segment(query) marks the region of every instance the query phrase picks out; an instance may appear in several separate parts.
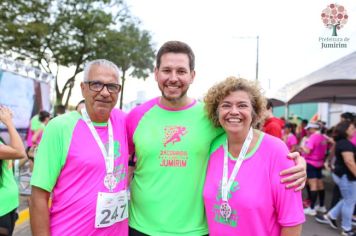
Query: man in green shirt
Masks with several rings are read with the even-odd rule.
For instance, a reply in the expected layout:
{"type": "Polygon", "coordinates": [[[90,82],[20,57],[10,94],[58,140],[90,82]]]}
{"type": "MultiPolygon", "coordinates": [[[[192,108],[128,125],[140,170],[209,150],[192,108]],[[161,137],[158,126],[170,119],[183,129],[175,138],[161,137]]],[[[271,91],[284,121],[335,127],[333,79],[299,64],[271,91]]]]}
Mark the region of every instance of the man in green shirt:
{"type": "MultiPolygon", "coordinates": [[[[210,145],[213,139],[223,132],[215,128],[204,113],[203,104],[187,95],[188,90],[195,78],[195,59],[193,51],[187,44],[177,41],[168,41],[159,49],[156,60],[155,77],[162,95],[151,100],[133,109],[127,116],[127,124],[129,152],[135,155],[137,161],[131,186],[131,202],[129,210],[130,236],[153,235],[176,235],[195,236],[208,235],[208,230],[206,220],[202,195],[210,145]]],[[[298,188],[304,187],[305,177],[305,162],[299,157],[299,164],[288,171],[296,174],[289,176],[289,180],[299,179],[290,186],[302,185],[298,188]]]]}

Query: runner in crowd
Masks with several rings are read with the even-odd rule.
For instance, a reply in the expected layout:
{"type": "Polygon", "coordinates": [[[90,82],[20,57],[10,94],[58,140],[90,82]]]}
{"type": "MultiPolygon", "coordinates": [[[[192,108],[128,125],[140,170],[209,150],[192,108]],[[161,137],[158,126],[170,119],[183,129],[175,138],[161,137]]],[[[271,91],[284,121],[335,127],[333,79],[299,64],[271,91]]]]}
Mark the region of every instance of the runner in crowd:
{"type": "MultiPolygon", "coordinates": [[[[205,114],[203,104],[187,96],[187,92],[195,77],[195,60],[193,51],[187,44],[177,41],[168,41],[158,51],[156,59],[155,78],[162,95],[147,102],[133,109],[127,116],[128,137],[130,154],[135,154],[136,164],[133,179],[130,186],[131,192],[131,200],[129,214],[130,235],[208,235],[208,230],[204,211],[203,194],[203,188],[208,159],[209,147],[213,139],[222,133],[222,129],[215,128],[205,114]]],[[[283,174],[294,173],[283,180],[289,182],[288,187],[299,186],[298,189],[304,188],[305,162],[300,156],[297,160],[298,165],[289,169],[283,174]]]]}
{"type": "Polygon", "coordinates": [[[80,113],[81,113],[82,108],[86,107],[85,106],[85,100],[84,99],[80,101],[75,108],[76,111],[80,113]]]}
{"type": "Polygon", "coordinates": [[[298,141],[295,135],[295,128],[294,124],[290,123],[287,123],[284,125],[283,132],[284,130],[282,140],[285,142],[290,152],[293,152],[297,150],[298,142],[298,141]]]}
{"type": "MultiPolygon", "coordinates": [[[[33,133],[28,135],[32,137],[27,141],[28,147],[27,154],[30,161],[30,170],[32,173],[33,167],[35,152],[41,140],[44,128],[48,123],[51,117],[49,112],[45,111],[40,111],[36,119],[40,122],[33,133]]],[[[32,121],[34,122],[32,123],[31,121],[31,127],[32,125],[32,124],[37,122],[32,121]]]]}
{"type": "Polygon", "coordinates": [[[273,115],[273,105],[272,100],[269,99],[267,102],[266,107],[265,114],[266,118],[264,122],[264,123],[262,131],[266,133],[279,138],[282,138],[282,130],[284,126],[284,121],[279,118],[278,118],[273,115]]]}
{"type": "Polygon", "coordinates": [[[326,214],[315,219],[321,223],[329,223],[332,228],[337,229],[338,227],[337,218],[341,217],[341,221],[342,235],[347,236],[352,236],[356,234],[352,230],[352,218],[356,201],[356,146],[350,141],[356,129],[354,123],[345,119],[337,125],[334,130],[334,138],[336,143],[335,148],[335,154],[336,158],[335,167],[332,174],[333,179],[339,188],[342,199],[326,214]]]}
{"type": "Polygon", "coordinates": [[[309,123],[306,128],[309,134],[309,138],[304,145],[300,146],[301,151],[303,152],[306,159],[307,165],[307,180],[310,190],[310,197],[311,203],[309,207],[304,210],[305,214],[315,216],[318,211],[325,213],[326,209],[324,205],[325,193],[324,184],[322,178],[322,170],[324,166],[324,161],[326,157],[327,149],[327,140],[325,136],[319,132],[320,126],[316,123],[309,123]],[[319,206],[316,206],[317,199],[319,199],[319,206]]]}
{"type": "Polygon", "coordinates": [[[18,159],[26,158],[26,154],[24,145],[21,138],[16,129],[12,120],[12,112],[7,107],[0,105],[0,122],[4,124],[8,131],[10,139],[9,145],[5,145],[4,143],[0,141],[0,235],[12,235],[14,229],[15,223],[18,217],[17,213],[17,209],[19,205],[19,193],[17,184],[14,178],[13,171],[13,160],[18,159]]]}
{"type": "Polygon", "coordinates": [[[81,85],[82,94],[85,99],[85,107],[82,111],[82,115],[75,111],[58,116],[49,122],[44,132],[37,154],[31,181],[32,191],[30,209],[30,216],[31,228],[34,236],[39,235],[109,235],[124,236],[128,235],[127,204],[127,170],[128,156],[126,130],[124,114],[119,109],[113,109],[117,101],[121,86],[119,82],[119,70],[115,64],[107,60],[99,59],[88,63],[84,70],[84,79],[81,85]],[[52,202],[49,210],[48,202],[52,192],[52,202]]]}

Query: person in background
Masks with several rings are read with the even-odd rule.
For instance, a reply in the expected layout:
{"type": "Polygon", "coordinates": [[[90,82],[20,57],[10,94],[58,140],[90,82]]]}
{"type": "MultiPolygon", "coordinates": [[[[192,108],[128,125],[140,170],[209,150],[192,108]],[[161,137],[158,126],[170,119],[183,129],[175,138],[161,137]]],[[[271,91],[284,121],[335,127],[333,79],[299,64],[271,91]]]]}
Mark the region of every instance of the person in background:
{"type": "Polygon", "coordinates": [[[280,182],[279,173],[284,169],[294,166],[294,162],[285,158],[289,151],[284,142],[280,139],[255,129],[254,126],[263,114],[265,107],[265,98],[260,92],[260,87],[254,82],[240,78],[230,77],[212,87],[204,98],[205,106],[209,118],[216,127],[222,127],[225,132],[214,140],[210,149],[210,154],[203,194],[209,229],[209,235],[214,236],[222,235],[226,236],[243,235],[274,236],[301,236],[302,224],[305,220],[303,210],[301,193],[285,188],[280,182]]]}
{"type": "Polygon", "coordinates": [[[38,113],[31,118],[30,122],[30,126],[27,133],[26,139],[27,147],[27,151],[29,150],[32,145],[32,138],[33,134],[39,129],[42,128],[43,124],[40,122],[39,117],[39,113],[38,113]]]}
{"type": "Polygon", "coordinates": [[[307,132],[305,128],[307,126],[308,122],[308,120],[304,119],[303,119],[298,127],[297,126],[296,134],[298,141],[299,144],[301,144],[301,143],[303,139],[303,138],[307,136],[307,132]]]}
{"type": "Polygon", "coordinates": [[[342,198],[327,214],[316,218],[317,221],[321,223],[328,223],[333,228],[338,229],[337,218],[341,216],[342,235],[347,236],[351,236],[355,235],[352,230],[352,218],[356,201],[356,146],[353,145],[350,140],[356,129],[355,124],[347,120],[342,121],[335,127],[333,136],[336,143],[335,148],[335,157],[336,155],[335,167],[332,174],[333,179],[338,186],[340,190],[342,198]]]}
{"type": "MultiPolygon", "coordinates": [[[[345,112],[340,115],[340,121],[347,121],[354,122],[355,125],[356,123],[356,114],[354,113],[349,112],[345,112]]],[[[331,208],[334,207],[341,198],[341,194],[339,189],[337,185],[335,185],[334,188],[333,192],[333,196],[331,206],[331,208]]],[[[356,130],[350,139],[351,143],[356,146],[356,130]]],[[[355,207],[352,220],[352,223],[355,227],[356,225],[356,205],[355,207]]]]}
{"type": "Polygon", "coordinates": [[[82,108],[86,107],[85,106],[85,100],[84,99],[80,101],[75,108],[76,111],[80,113],[81,113],[82,108]]]}
{"type": "Polygon", "coordinates": [[[100,236],[107,235],[128,236],[128,228],[127,211],[128,207],[127,188],[128,157],[125,114],[121,111],[115,108],[121,88],[119,81],[119,68],[113,63],[104,59],[97,59],[86,64],[84,70],[84,78],[81,84],[81,91],[85,101],[85,106],[80,113],[73,111],[56,117],[49,122],[45,130],[37,152],[31,183],[32,187],[30,210],[30,220],[33,236],[58,236],[91,235],[100,236]],[[52,204],[49,210],[48,203],[51,194],[52,196],[52,204]]]}
{"type": "MultiPolygon", "coordinates": [[[[356,122],[356,114],[354,113],[349,112],[345,112],[340,115],[340,120],[342,121],[347,120],[351,122],[356,122]]],[[[353,144],[354,145],[356,146],[356,130],[352,135],[350,139],[350,140],[353,144]]]]}
{"type": "Polygon", "coordinates": [[[282,140],[285,142],[290,152],[293,152],[297,150],[297,147],[298,143],[297,139],[295,135],[295,126],[291,123],[286,123],[283,130],[284,131],[283,134],[282,140]]]}
{"type": "Polygon", "coordinates": [[[310,197],[311,202],[310,206],[304,210],[305,214],[315,216],[317,210],[324,213],[326,209],[324,205],[325,193],[324,184],[322,178],[322,170],[324,166],[324,161],[326,157],[327,149],[327,140],[325,136],[319,132],[320,126],[316,123],[309,123],[306,127],[309,134],[309,137],[305,145],[300,146],[300,150],[305,154],[304,156],[306,160],[307,164],[307,180],[310,190],[310,197]],[[319,197],[319,206],[316,207],[316,202],[319,197]]]}
{"type": "MultiPolygon", "coordinates": [[[[340,115],[340,122],[345,121],[349,121],[354,123],[355,125],[356,121],[356,114],[354,113],[349,112],[345,112],[340,115]]],[[[334,207],[341,198],[341,194],[339,189],[337,185],[335,185],[334,188],[333,192],[333,196],[331,204],[331,208],[334,207]]],[[[356,146],[356,131],[355,131],[351,138],[348,140],[350,140],[352,144],[356,146]]],[[[353,219],[353,225],[355,225],[356,227],[356,205],[355,207],[353,219]]],[[[333,162],[331,163],[334,163],[335,158],[334,157],[333,162]]]]}
{"type": "Polygon", "coordinates": [[[42,124],[35,132],[32,137],[31,142],[32,140],[32,146],[38,146],[39,143],[42,137],[43,131],[45,127],[48,123],[51,117],[49,112],[45,111],[41,111],[39,114],[38,118],[39,120],[42,124]]]}
{"type": "Polygon", "coordinates": [[[19,205],[19,194],[18,187],[14,178],[13,171],[13,160],[18,159],[22,159],[26,158],[26,153],[24,145],[21,138],[16,130],[16,129],[12,120],[12,113],[7,107],[0,105],[0,122],[4,124],[8,131],[10,139],[9,145],[5,145],[4,143],[0,141],[0,235],[12,235],[17,218],[17,209],[19,205]]]}
{"type": "Polygon", "coordinates": [[[278,118],[273,115],[273,107],[272,100],[269,99],[267,102],[265,115],[266,119],[265,118],[264,124],[262,130],[266,133],[279,138],[281,139],[282,137],[282,131],[284,124],[283,120],[282,120],[278,118]]]}
{"type": "Polygon", "coordinates": [[[33,124],[31,121],[31,128],[34,123],[35,125],[33,126],[37,128],[32,131],[31,138],[30,140],[28,137],[27,142],[28,146],[27,151],[28,159],[30,160],[29,165],[31,173],[33,169],[34,158],[35,154],[35,151],[42,137],[42,134],[45,127],[49,121],[50,119],[50,113],[46,111],[40,111],[37,117],[35,118],[41,123],[37,124],[37,121],[33,121],[33,124]]]}
{"type": "Polygon", "coordinates": [[[55,108],[55,117],[59,115],[65,114],[66,112],[66,107],[63,105],[56,105],[55,108]]]}

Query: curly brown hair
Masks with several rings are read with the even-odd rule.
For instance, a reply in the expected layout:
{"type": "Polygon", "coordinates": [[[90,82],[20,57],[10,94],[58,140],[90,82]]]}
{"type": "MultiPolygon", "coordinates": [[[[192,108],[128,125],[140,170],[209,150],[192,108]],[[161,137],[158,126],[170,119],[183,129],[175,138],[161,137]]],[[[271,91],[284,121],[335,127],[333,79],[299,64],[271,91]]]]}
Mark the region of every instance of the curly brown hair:
{"type": "Polygon", "coordinates": [[[226,97],[232,92],[239,91],[245,91],[249,95],[253,109],[252,116],[252,126],[255,127],[263,119],[266,108],[266,99],[262,92],[261,88],[257,82],[231,76],[227,78],[223,81],[218,83],[209,89],[207,93],[204,98],[205,105],[205,109],[208,117],[213,123],[217,127],[221,126],[219,122],[218,113],[218,107],[221,101],[226,97]]]}

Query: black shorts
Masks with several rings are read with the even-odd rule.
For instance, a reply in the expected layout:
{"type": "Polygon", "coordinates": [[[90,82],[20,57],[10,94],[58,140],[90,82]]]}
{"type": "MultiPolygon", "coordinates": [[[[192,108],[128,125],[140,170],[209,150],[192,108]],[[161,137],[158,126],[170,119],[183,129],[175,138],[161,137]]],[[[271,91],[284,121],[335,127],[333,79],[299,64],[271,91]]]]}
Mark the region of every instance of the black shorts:
{"type": "MultiPolygon", "coordinates": [[[[145,234],[134,229],[130,227],[129,228],[129,236],[150,236],[146,234],[145,234]]],[[[206,236],[210,236],[208,235],[203,235],[206,236]]]]}
{"type": "Polygon", "coordinates": [[[18,218],[17,210],[15,207],[15,209],[6,214],[2,216],[0,216],[0,236],[11,236],[13,232],[15,225],[15,223],[18,218]]]}
{"type": "Polygon", "coordinates": [[[312,179],[316,178],[318,179],[322,179],[323,175],[322,177],[322,169],[323,169],[322,167],[318,168],[311,165],[307,163],[307,177],[308,179],[312,179]]]}
{"type": "Polygon", "coordinates": [[[129,236],[148,236],[148,235],[138,231],[130,227],[129,228],[129,236]]]}

